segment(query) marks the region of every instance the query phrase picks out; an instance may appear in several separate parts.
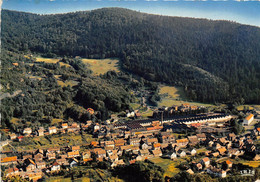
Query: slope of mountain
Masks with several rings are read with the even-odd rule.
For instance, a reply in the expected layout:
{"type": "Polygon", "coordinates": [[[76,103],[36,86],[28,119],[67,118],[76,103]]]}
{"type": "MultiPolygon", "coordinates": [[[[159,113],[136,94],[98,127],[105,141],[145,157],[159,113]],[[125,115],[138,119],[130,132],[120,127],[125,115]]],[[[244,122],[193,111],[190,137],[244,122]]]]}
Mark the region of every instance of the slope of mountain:
{"type": "Polygon", "coordinates": [[[205,102],[233,102],[260,103],[260,29],[256,27],[243,25],[237,23],[224,21],[211,21],[203,19],[197,19],[151,15],[120,8],[105,8],[97,10],[53,15],[40,15],[6,10],[2,10],[2,44],[5,50],[39,53],[46,56],[78,56],[92,58],[119,57],[123,68],[150,80],[183,86],[190,99],[205,102]]]}

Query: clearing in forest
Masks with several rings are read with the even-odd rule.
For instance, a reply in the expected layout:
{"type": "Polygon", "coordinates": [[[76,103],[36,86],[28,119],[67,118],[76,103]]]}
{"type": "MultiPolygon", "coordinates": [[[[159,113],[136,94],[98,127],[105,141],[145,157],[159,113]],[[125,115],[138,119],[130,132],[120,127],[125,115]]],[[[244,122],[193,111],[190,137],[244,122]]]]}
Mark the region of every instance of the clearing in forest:
{"type": "Polygon", "coordinates": [[[54,64],[60,61],[58,60],[60,59],[52,58],[45,58],[37,57],[36,60],[36,62],[41,62],[50,63],[54,63],[54,64]]]}
{"type": "Polygon", "coordinates": [[[90,65],[90,69],[92,70],[94,75],[98,75],[103,74],[109,71],[114,71],[119,72],[119,66],[118,64],[119,60],[117,59],[112,59],[108,58],[110,59],[82,59],[82,62],[86,64],[90,65]]]}
{"type": "Polygon", "coordinates": [[[159,93],[161,97],[161,101],[158,104],[159,107],[165,106],[168,107],[172,107],[170,106],[175,105],[179,106],[183,104],[184,103],[189,103],[190,105],[205,106],[205,107],[212,106],[211,104],[207,104],[196,102],[192,102],[188,101],[187,97],[186,96],[183,88],[182,87],[166,86],[162,86],[160,87],[160,91],[159,93]]]}

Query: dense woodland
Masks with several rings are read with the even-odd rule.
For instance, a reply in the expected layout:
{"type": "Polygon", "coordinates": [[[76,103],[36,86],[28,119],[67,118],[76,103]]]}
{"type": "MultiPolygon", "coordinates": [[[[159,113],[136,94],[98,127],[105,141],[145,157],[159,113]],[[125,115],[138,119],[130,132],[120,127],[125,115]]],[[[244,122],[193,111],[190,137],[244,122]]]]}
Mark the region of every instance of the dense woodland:
{"type": "Polygon", "coordinates": [[[75,121],[84,122],[90,119],[98,121],[103,121],[109,117],[111,113],[123,111],[130,109],[129,103],[133,101],[134,97],[129,91],[133,89],[145,87],[150,89],[157,90],[157,85],[151,82],[143,81],[143,79],[135,79],[129,74],[122,72],[118,73],[114,72],[108,72],[101,76],[93,76],[87,66],[78,59],[62,58],[57,64],[49,64],[41,62],[35,62],[34,58],[27,58],[22,55],[7,51],[1,56],[2,63],[1,82],[3,91],[12,93],[13,91],[22,90],[16,97],[7,97],[2,100],[1,110],[2,120],[1,124],[3,128],[7,127],[15,131],[20,131],[24,126],[29,125],[34,128],[44,125],[48,126],[51,122],[53,118],[73,119],[75,121]],[[74,81],[76,84],[73,86],[61,86],[57,81],[68,82],[74,81]],[[95,110],[95,114],[91,114],[86,110],[91,107],[95,110]],[[11,122],[12,117],[20,118],[18,123],[11,122]],[[70,66],[60,66],[59,62],[67,63],[70,66]],[[17,63],[20,65],[16,66],[11,63],[17,63]]]}
{"type": "Polygon", "coordinates": [[[63,14],[49,15],[40,15],[6,10],[2,10],[2,44],[5,49],[16,52],[39,53],[47,57],[64,56],[72,57],[77,56],[92,58],[119,57],[121,61],[122,68],[149,80],[171,84],[184,87],[188,97],[192,100],[214,103],[220,102],[253,103],[260,103],[260,28],[226,21],[212,21],[204,19],[197,19],[151,15],[120,8],[104,8],[97,10],[63,14]]]}

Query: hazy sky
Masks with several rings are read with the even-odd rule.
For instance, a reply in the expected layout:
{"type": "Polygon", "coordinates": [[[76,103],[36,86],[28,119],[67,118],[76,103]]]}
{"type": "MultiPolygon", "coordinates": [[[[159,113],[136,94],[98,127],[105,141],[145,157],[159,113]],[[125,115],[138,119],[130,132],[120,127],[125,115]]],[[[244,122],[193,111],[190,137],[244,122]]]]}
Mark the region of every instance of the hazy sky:
{"type": "Polygon", "coordinates": [[[168,0],[3,0],[2,8],[7,9],[44,14],[62,13],[86,10],[91,10],[104,7],[120,7],[127,8],[143,12],[155,14],[174,16],[205,18],[217,20],[229,20],[238,22],[244,24],[254,25],[260,27],[260,0],[254,1],[246,1],[241,2],[235,1],[202,1],[168,0]]]}

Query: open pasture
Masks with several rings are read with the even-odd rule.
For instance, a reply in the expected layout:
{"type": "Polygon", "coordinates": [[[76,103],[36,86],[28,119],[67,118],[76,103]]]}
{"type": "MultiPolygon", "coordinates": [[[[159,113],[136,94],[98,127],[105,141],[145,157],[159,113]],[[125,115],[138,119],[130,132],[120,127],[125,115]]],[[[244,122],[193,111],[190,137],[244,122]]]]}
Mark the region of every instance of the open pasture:
{"type": "Polygon", "coordinates": [[[92,70],[94,75],[98,75],[103,74],[109,71],[114,71],[119,72],[118,65],[119,60],[117,59],[82,59],[82,62],[86,64],[90,65],[90,69],[92,70]]]}

